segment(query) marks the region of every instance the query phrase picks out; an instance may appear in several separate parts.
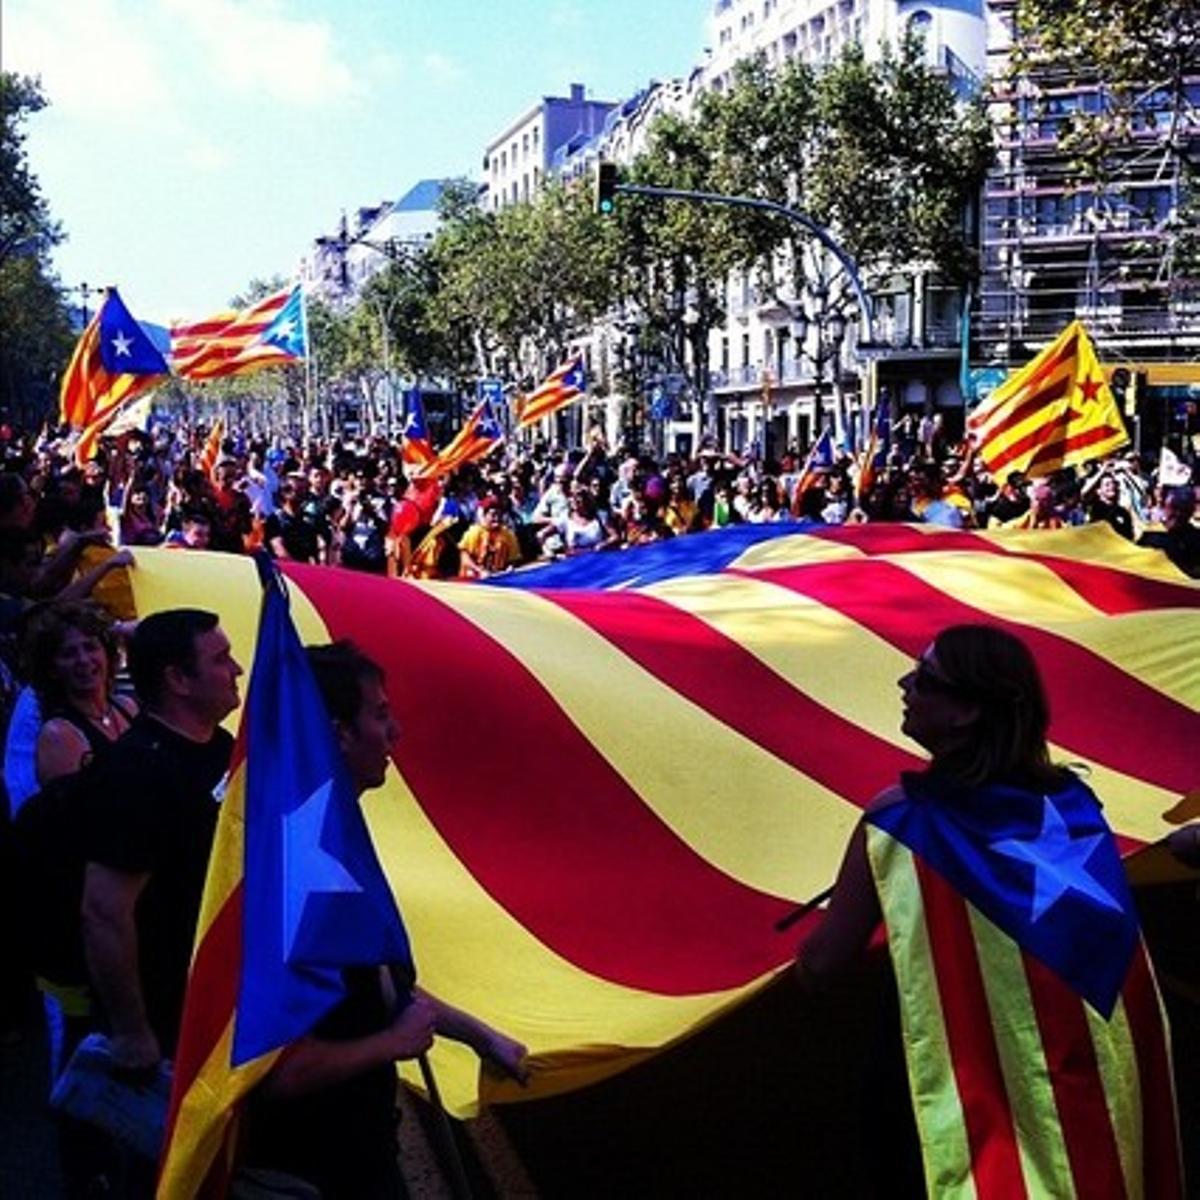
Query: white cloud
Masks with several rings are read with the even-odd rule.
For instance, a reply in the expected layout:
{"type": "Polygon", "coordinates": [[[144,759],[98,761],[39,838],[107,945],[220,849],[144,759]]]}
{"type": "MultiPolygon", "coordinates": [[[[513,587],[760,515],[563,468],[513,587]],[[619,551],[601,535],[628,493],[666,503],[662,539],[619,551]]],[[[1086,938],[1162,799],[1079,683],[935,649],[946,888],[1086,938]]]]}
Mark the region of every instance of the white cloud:
{"type": "Polygon", "coordinates": [[[421,61],[424,74],[427,78],[440,83],[452,83],[460,81],[466,77],[466,73],[461,63],[447,55],[440,52],[432,51],[424,54],[421,61]]]}
{"type": "Polygon", "coordinates": [[[137,17],[117,0],[91,0],[84,4],[66,0],[21,1],[6,6],[5,68],[40,77],[54,112],[69,117],[109,121],[118,114],[126,125],[160,120],[173,101],[158,53],[137,17]]]}
{"type": "Polygon", "coordinates": [[[289,17],[278,0],[162,0],[163,8],[184,26],[205,58],[215,82],[245,95],[263,95],[287,104],[316,107],[356,94],[361,89],[353,71],[339,56],[329,24],[289,17]]]}

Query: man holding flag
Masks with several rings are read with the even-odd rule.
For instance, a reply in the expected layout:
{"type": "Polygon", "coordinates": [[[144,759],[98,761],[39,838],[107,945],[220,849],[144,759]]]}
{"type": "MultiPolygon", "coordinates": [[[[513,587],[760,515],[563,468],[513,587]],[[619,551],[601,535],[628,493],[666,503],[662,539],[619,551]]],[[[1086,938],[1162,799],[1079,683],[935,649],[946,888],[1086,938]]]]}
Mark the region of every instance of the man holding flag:
{"type": "Polygon", "coordinates": [[[255,661],[229,788],[213,853],[189,984],[158,1196],[181,1197],[218,1190],[231,1165],[236,1114],[248,1096],[249,1116],[237,1159],[244,1167],[281,1171],[315,1185],[324,1199],[404,1196],[395,1135],[395,1060],[422,1056],[436,1032],[467,1044],[507,1074],[523,1079],[525,1048],[482,1022],[414,988],[415,973],[404,925],[375,853],[358,803],[363,793],[383,784],[397,733],[382,669],[347,642],[304,650],[292,625],[281,581],[261,562],[265,591],[255,661]]]}

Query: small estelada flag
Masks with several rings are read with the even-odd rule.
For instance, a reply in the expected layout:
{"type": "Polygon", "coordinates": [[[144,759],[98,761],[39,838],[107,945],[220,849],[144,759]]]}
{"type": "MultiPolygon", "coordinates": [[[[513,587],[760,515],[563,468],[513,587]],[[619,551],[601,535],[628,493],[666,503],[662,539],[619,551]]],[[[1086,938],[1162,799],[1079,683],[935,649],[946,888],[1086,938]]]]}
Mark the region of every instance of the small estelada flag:
{"type": "Polygon", "coordinates": [[[1012,373],[968,419],[968,429],[976,438],[979,456],[994,477],[1002,478],[1015,471],[1035,478],[1109,454],[1129,441],[1113,395],[1083,324],[1073,320],[1057,338],[1024,367],[1012,373]]]}

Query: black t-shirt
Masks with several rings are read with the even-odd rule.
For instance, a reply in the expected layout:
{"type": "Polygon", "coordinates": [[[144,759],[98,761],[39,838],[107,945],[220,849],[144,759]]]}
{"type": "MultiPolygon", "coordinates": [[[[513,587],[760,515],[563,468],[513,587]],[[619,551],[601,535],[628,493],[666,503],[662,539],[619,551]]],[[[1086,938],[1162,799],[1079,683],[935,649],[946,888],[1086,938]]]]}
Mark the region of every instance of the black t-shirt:
{"type": "Polygon", "coordinates": [[[136,913],[141,984],[149,1021],[165,1056],[172,1057],[177,1039],[187,975],[218,810],[217,791],[228,771],[234,739],[220,728],[207,743],[195,743],[147,715],[140,717],[98,765],[90,805],[85,859],[124,873],[150,876],[138,900],[136,913]]]}
{"type": "MultiPolygon", "coordinates": [[[[386,1063],[330,1086],[294,1099],[279,1100],[254,1093],[246,1122],[244,1160],[248,1166],[286,1171],[318,1187],[324,1200],[356,1200],[360,1197],[387,1194],[384,1184],[397,1174],[396,1109],[396,1066],[386,1063]]],[[[315,1027],[314,1036],[329,1042],[354,1040],[386,1029],[392,1021],[376,967],[345,968],[346,997],[315,1027]]]]}
{"type": "Polygon", "coordinates": [[[319,550],[318,534],[316,528],[301,514],[292,514],[282,509],[267,519],[264,534],[268,547],[275,537],[279,537],[288,555],[292,560],[311,563],[317,561],[319,550]]]}

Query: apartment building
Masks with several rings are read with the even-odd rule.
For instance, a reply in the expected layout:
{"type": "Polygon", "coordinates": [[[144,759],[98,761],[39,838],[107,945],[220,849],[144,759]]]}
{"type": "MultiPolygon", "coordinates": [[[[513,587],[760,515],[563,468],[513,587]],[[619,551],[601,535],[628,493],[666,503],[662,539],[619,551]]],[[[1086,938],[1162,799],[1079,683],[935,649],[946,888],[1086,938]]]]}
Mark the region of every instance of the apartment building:
{"type": "Polygon", "coordinates": [[[483,157],[482,204],[492,212],[510,205],[531,200],[551,171],[557,155],[561,161],[571,146],[582,147],[599,133],[615,104],[586,98],[584,84],[572,84],[568,97],[544,97],[510,124],[486,146],[483,157]]]}
{"type": "Polygon", "coordinates": [[[1178,90],[1152,79],[1130,98],[1130,139],[1111,155],[1106,187],[1079,186],[1062,138],[1075,114],[1098,116],[1112,110],[1114,99],[1101,79],[1045,67],[1010,79],[1006,68],[1020,33],[1014,0],[989,3],[990,110],[996,134],[997,160],[986,182],[983,204],[983,276],[972,314],[972,360],[979,369],[999,372],[1024,362],[1074,318],[1081,318],[1092,334],[1103,360],[1124,390],[1133,431],[1147,446],[1188,436],[1196,428],[1195,403],[1200,384],[1200,297],[1181,275],[1176,251],[1184,231],[1182,214],[1186,164],[1200,164],[1200,65],[1184,77],[1178,90]]]}

